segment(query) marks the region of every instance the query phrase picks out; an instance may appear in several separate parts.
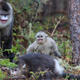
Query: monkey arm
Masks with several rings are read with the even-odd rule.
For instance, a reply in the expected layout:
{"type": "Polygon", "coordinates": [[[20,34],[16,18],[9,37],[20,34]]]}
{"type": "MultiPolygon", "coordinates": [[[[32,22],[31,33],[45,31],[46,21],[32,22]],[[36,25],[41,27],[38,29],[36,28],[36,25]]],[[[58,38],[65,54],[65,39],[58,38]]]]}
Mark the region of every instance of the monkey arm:
{"type": "Polygon", "coordinates": [[[11,49],[12,47],[12,40],[13,42],[12,38],[13,40],[12,32],[13,34],[12,27],[13,29],[13,24],[14,18],[11,23],[10,22],[9,26],[4,29],[2,33],[3,34],[2,38],[4,42],[3,45],[3,51],[4,49],[3,55],[9,58],[12,63],[14,56],[15,58],[15,54],[13,52],[9,51],[5,51],[5,49],[11,49]]]}
{"type": "Polygon", "coordinates": [[[3,48],[4,49],[11,49],[12,47],[12,32],[11,30],[10,35],[1,37],[4,39],[3,48]]]}
{"type": "Polygon", "coordinates": [[[52,48],[52,52],[50,53],[54,53],[52,55],[54,54],[56,56],[60,58],[61,58],[61,53],[59,51],[55,41],[54,40],[50,43],[52,43],[52,47],[50,48],[52,48]]]}
{"type": "Polygon", "coordinates": [[[27,51],[26,49],[27,53],[29,53],[33,52],[33,47],[30,45],[27,49],[27,51]]]}
{"type": "Polygon", "coordinates": [[[34,52],[34,49],[36,45],[36,42],[34,42],[30,45],[29,46],[26,51],[28,52],[26,53],[30,53],[34,52]]]}
{"type": "Polygon", "coordinates": [[[10,62],[12,62],[14,57],[15,57],[15,54],[13,52],[9,51],[5,51],[5,49],[11,49],[12,47],[12,37],[13,39],[12,32],[12,28],[10,32],[10,34],[5,38],[7,39],[4,39],[3,47],[4,53],[3,51],[3,55],[8,57],[10,60],[10,62]]]}
{"type": "Polygon", "coordinates": [[[4,29],[2,29],[2,34],[1,39],[3,39],[4,43],[3,45],[3,49],[11,49],[12,47],[12,43],[13,39],[12,41],[13,37],[12,35],[13,31],[12,29],[13,27],[14,19],[12,15],[12,22],[4,29]]]}

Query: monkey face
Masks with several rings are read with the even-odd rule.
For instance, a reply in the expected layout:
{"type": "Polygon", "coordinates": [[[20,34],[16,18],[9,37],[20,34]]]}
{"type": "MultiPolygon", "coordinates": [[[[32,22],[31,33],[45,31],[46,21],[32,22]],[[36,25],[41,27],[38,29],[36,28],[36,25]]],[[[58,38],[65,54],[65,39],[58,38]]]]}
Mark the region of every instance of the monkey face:
{"type": "Polygon", "coordinates": [[[47,37],[48,35],[47,34],[41,31],[37,33],[36,36],[36,40],[38,44],[42,44],[45,43],[46,39],[47,41],[47,37]]]}
{"type": "Polygon", "coordinates": [[[37,41],[40,45],[41,44],[44,42],[44,39],[42,35],[38,35],[40,36],[37,36],[37,41]]]}
{"type": "Polygon", "coordinates": [[[12,8],[10,4],[2,2],[4,3],[1,4],[0,2],[0,28],[3,28],[9,25],[11,22],[13,18],[13,12],[12,8]]]}

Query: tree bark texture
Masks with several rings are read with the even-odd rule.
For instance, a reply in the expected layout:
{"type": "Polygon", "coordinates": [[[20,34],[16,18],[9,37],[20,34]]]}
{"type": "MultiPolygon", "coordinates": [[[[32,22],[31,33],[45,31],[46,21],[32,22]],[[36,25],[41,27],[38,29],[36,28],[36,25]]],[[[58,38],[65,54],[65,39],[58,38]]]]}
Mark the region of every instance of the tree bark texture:
{"type": "Polygon", "coordinates": [[[71,34],[72,46],[72,52],[73,50],[72,57],[72,62],[73,60],[74,64],[79,65],[80,63],[80,0],[69,0],[69,13],[70,25],[70,29],[71,33],[69,34],[71,34]]]}

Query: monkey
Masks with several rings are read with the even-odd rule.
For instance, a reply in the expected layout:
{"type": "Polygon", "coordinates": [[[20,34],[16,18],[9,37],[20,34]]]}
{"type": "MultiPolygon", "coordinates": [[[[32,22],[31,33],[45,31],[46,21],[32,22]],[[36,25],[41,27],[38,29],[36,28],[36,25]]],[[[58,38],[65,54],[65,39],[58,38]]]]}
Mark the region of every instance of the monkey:
{"type": "Polygon", "coordinates": [[[14,57],[15,57],[15,54],[9,51],[6,51],[6,49],[11,49],[12,47],[12,31],[14,18],[13,13],[13,9],[10,3],[5,0],[0,0],[0,48],[4,49],[3,50],[3,56],[9,58],[10,62],[12,62],[14,57]]]}
{"type": "Polygon", "coordinates": [[[44,32],[43,31],[39,31],[36,35],[36,37],[35,35],[36,39],[27,49],[27,53],[31,53],[29,52],[33,53],[31,52],[37,53],[37,52],[42,54],[46,54],[57,57],[61,58],[61,55],[56,44],[55,40],[54,40],[50,37],[44,32]]]}
{"type": "MultiPolygon", "coordinates": [[[[64,72],[64,68],[60,65],[57,59],[53,58],[53,57],[46,54],[42,54],[38,53],[39,54],[30,53],[32,54],[25,54],[19,57],[19,63],[18,61],[19,70],[22,70],[20,71],[24,73],[24,71],[26,71],[27,78],[28,77],[32,76],[31,75],[30,71],[31,72],[35,72],[34,73],[36,72],[43,71],[47,70],[46,71],[44,75],[39,77],[40,78],[36,80],[51,80],[55,78],[60,78],[58,79],[63,78],[64,78],[68,76],[68,80],[70,80],[74,79],[79,80],[80,78],[80,76],[78,75],[76,75],[64,72]],[[27,70],[25,70],[23,69],[25,68],[27,67],[27,70]]],[[[24,75],[26,74],[22,74],[24,75]]]]}

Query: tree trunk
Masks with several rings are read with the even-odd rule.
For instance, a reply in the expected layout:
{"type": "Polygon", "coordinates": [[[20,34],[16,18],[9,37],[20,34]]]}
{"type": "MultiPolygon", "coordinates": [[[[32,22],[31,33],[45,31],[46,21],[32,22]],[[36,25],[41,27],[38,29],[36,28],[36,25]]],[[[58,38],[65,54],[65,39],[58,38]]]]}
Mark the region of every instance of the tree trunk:
{"type": "Polygon", "coordinates": [[[73,63],[77,65],[80,64],[80,0],[69,0],[69,11],[70,25],[71,36],[72,42],[72,52],[73,50],[72,59],[73,63]]]}

